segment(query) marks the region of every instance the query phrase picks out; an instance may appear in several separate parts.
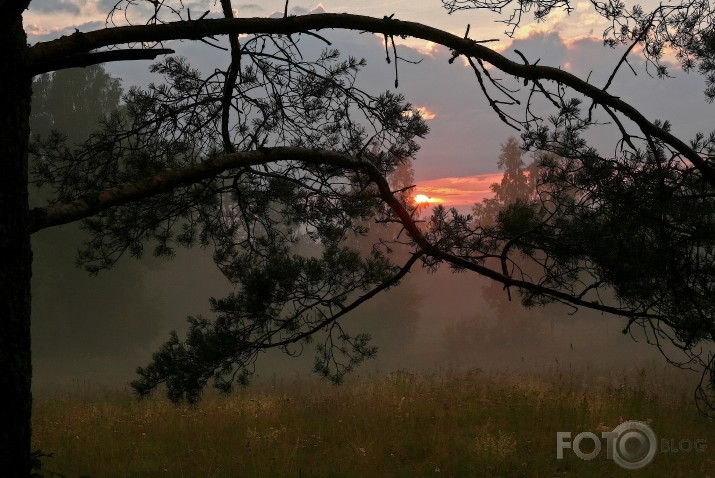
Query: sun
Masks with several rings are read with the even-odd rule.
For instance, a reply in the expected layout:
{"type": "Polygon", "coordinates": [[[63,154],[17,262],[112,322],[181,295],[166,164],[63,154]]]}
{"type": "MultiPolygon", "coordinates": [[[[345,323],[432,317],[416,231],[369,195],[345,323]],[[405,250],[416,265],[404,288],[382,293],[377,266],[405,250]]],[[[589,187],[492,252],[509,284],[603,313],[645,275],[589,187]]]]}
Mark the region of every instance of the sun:
{"type": "Polygon", "coordinates": [[[419,194],[413,197],[413,199],[416,204],[422,204],[438,202],[438,200],[434,198],[432,198],[423,194],[419,194]]]}

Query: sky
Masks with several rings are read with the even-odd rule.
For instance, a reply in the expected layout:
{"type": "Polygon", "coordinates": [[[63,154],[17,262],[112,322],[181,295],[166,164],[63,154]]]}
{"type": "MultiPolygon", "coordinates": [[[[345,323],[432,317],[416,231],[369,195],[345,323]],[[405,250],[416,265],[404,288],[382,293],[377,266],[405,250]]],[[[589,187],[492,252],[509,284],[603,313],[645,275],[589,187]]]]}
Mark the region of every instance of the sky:
{"type": "MultiPolygon", "coordinates": [[[[449,66],[450,52],[445,48],[412,39],[400,40],[400,56],[414,61],[421,60],[420,65],[400,64],[400,83],[398,91],[423,112],[431,130],[415,160],[416,195],[421,194],[435,198],[436,202],[468,212],[471,205],[491,195],[490,185],[502,177],[496,165],[500,147],[510,135],[518,137],[519,133],[500,122],[488,105],[471,70],[458,61],[449,66]]],[[[516,48],[534,63],[559,67],[602,85],[621,56],[621,50],[612,50],[603,46],[601,37],[605,24],[603,19],[593,12],[589,1],[577,0],[570,15],[562,11],[553,12],[545,22],[528,21],[510,38],[504,34],[504,26],[497,15],[465,10],[449,16],[439,0],[397,0],[380,2],[378,9],[373,1],[326,0],[321,3],[290,1],[291,14],[304,14],[312,12],[346,12],[376,16],[395,14],[395,18],[421,22],[463,36],[467,24],[471,24],[470,37],[474,39],[498,39],[487,45],[516,60],[516,48]]],[[[610,90],[640,109],[650,119],[669,119],[686,140],[711,123],[713,105],[703,102],[704,79],[696,73],[687,75],[675,67],[671,70],[676,79],[662,80],[650,77],[637,53],[630,58],[637,76],[624,67],[610,90]]],[[[35,0],[24,18],[31,43],[54,38],[77,29],[87,31],[104,27],[107,12],[115,0],[35,0]]],[[[368,66],[361,76],[359,84],[370,92],[393,89],[394,75],[393,65],[386,65],[381,37],[343,32],[325,33],[342,52],[368,59],[368,66]]],[[[227,61],[227,53],[209,49],[196,42],[184,42],[172,46],[197,66],[212,70],[217,63],[223,67],[227,61]]],[[[106,68],[113,74],[121,77],[125,87],[156,81],[147,71],[148,63],[111,64],[106,68]]],[[[257,3],[233,3],[238,16],[259,16],[282,15],[284,1],[269,1],[257,3]]],[[[611,124],[593,131],[593,138],[602,155],[611,155],[618,132],[611,124]]],[[[220,5],[199,0],[185,4],[196,14],[208,10],[220,16],[220,5]]],[[[512,113],[523,118],[523,110],[515,109],[512,113]]]]}

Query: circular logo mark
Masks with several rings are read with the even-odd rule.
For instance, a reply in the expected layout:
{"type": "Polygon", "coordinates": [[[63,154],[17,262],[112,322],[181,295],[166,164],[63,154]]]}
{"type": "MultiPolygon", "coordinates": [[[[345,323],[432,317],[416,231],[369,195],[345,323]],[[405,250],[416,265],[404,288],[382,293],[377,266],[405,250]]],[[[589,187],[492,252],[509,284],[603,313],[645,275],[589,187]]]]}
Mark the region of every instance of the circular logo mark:
{"type": "Polygon", "coordinates": [[[625,469],[634,470],[639,469],[649,464],[653,459],[657,451],[657,440],[654,432],[648,425],[642,422],[634,421],[626,421],[614,428],[612,433],[614,438],[612,443],[613,459],[618,465],[625,469]]]}

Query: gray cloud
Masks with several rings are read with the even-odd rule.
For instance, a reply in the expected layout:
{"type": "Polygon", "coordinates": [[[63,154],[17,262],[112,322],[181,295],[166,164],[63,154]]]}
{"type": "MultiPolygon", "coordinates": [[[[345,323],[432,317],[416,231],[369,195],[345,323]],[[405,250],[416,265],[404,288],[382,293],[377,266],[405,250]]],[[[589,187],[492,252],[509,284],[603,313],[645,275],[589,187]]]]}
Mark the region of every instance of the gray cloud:
{"type": "MultiPolygon", "coordinates": [[[[712,106],[704,100],[705,79],[698,73],[685,73],[676,64],[670,67],[669,72],[674,78],[657,79],[652,67],[648,69],[642,56],[636,52],[627,57],[636,74],[625,64],[619,70],[608,92],[621,98],[636,108],[651,121],[656,119],[669,120],[673,126],[673,132],[684,140],[692,139],[697,132],[709,133],[712,129],[712,106]]],[[[522,61],[513,51],[519,49],[531,63],[540,58],[540,64],[561,67],[602,88],[625,50],[625,45],[612,50],[602,44],[602,40],[588,38],[566,43],[556,33],[548,34],[535,34],[526,39],[515,41],[504,54],[516,61],[522,61]]],[[[612,126],[593,128],[595,144],[601,154],[613,154],[613,147],[616,136],[612,126]]],[[[626,122],[627,128],[634,126],[626,122]]],[[[604,117],[605,122],[611,120],[604,117]]]]}
{"type": "Polygon", "coordinates": [[[80,6],[75,2],[71,0],[39,0],[31,3],[30,10],[37,12],[48,13],[65,12],[77,15],[80,13],[80,6]]]}
{"type": "Polygon", "coordinates": [[[247,11],[260,12],[265,11],[265,7],[264,9],[261,5],[255,4],[239,4],[237,8],[241,11],[247,11]]]}
{"type": "Polygon", "coordinates": [[[117,5],[117,3],[121,0],[99,0],[99,10],[103,12],[108,12],[117,5]]]}
{"type": "Polygon", "coordinates": [[[290,13],[294,15],[304,15],[309,13],[309,9],[304,7],[297,6],[292,8],[291,7],[290,13]]]}

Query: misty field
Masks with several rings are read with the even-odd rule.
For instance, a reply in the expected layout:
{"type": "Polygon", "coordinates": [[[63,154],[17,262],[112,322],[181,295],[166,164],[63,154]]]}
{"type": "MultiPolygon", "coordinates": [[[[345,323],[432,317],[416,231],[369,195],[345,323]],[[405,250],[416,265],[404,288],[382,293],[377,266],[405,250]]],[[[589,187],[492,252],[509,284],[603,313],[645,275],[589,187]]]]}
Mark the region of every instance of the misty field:
{"type": "MultiPolygon", "coordinates": [[[[411,477],[415,476],[500,477],[605,477],[609,476],[686,477],[715,476],[715,423],[696,414],[691,389],[669,372],[553,372],[520,376],[474,372],[416,375],[400,371],[385,377],[352,377],[340,388],[312,380],[283,381],[252,386],[227,397],[208,393],[196,407],[171,405],[162,394],[139,402],[127,391],[107,391],[78,385],[67,391],[36,391],[33,422],[34,447],[55,456],[43,459],[43,476],[53,476],[49,471],[72,477],[84,475],[95,477],[411,477]],[[679,444],[681,439],[706,441],[708,448],[702,452],[658,452],[653,462],[642,470],[626,471],[605,457],[605,450],[593,461],[581,461],[568,449],[563,460],[556,460],[556,432],[608,431],[625,420],[646,420],[658,436],[679,444]]],[[[584,442],[584,453],[594,447],[584,442]]]]}

